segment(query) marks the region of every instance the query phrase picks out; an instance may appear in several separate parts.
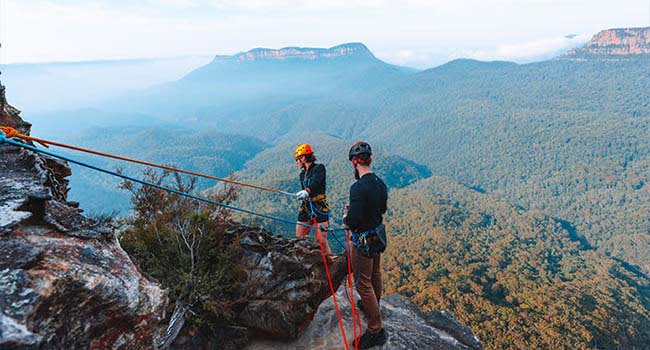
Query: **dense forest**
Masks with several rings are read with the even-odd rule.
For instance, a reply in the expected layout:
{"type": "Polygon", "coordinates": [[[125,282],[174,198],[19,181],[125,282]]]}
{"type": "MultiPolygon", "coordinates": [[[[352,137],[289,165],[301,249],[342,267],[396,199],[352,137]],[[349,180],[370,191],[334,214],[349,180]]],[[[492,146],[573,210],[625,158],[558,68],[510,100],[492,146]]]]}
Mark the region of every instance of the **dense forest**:
{"type": "Polygon", "coordinates": [[[409,84],[403,84],[387,92],[382,114],[366,133],[370,139],[378,139],[393,152],[427,165],[434,174],[448,176],[529,209],[541,210],[569,222],[595,246],[641,266],[650,273],[650,262],[646,254],[638,254],[634,246],[643,246],[648,250],[647,237],[650,232],[650,122],[650,59],[625,61],[593,61],[579,62],[558,60],[525,65],[506,63],[489,63],[461,60],[421,73],[409,84]]]}
{"type": "Polygon", "coordinates": [[[650,342],[650,279],[633,266],[589,248],[566,229],[564,224],[539,212],[525,211],[445,178],[433,177],[406,189],[391,191],[388,225],[392,240],[384,259],[388,292],[397,292],[409,296],[425,310],[449,309],[470,326],[489,349],[645,349],[650,342]]]}

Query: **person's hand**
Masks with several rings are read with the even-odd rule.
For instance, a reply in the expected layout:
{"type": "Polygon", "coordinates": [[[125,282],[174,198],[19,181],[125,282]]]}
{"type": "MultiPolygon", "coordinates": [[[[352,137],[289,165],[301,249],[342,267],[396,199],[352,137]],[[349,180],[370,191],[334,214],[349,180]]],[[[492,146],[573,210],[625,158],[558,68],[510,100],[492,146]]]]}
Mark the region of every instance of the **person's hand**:
{"type": "Polygon", "coordinates": [[[303,200],[309,197],[309,192],[305,190],[303,190],[296,193],[296,195],[297,199],[302,200],[303,200]]]}

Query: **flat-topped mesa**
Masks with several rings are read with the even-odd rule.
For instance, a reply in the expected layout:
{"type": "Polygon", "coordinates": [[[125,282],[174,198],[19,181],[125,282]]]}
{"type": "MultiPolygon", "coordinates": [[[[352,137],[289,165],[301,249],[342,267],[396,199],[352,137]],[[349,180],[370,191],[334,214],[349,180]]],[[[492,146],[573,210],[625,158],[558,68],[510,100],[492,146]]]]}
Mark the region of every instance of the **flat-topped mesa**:
{"type": "Polygon", "coordinates": [[[360,43],[348,43],[328,48],[313,48],[287,47],[279,49],[257,48],[230,56],[216,56],[214,62],[225,61],[239,61],[241,62],[267,60],[280,60],[295,59],[310,60],[327,59],[351,57],[358,57],[375,58],[364,44],[360,43]]]}
{"type": "Polygon", "coordinates": [[[561,58],[577,59],[618,58],[625,58],[636,57],[646,55],[650,56],[650,27],[644,27],[642,28],[621,28],[604,30],[598,33],[588,42],[582,47],[571,50],[561,58]]]}

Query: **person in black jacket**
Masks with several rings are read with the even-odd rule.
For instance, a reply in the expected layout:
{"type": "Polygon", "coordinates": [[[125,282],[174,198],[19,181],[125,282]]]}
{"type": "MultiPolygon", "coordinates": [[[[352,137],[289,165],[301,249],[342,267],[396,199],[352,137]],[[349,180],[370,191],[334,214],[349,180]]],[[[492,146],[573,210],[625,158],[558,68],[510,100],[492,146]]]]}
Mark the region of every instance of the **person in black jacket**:
{"type": "Polygon", "coordinates": [[[329,208],[326,195],[326,170],[323,164],[315,163],[316,159],[313,150],[309,144],[301,144],[294,151],[295,164],[302,170],[299,177],[302,190],[296,193],[296,197],[302,201],[298,217],[298,223],[296,226],[296,236],[300,238],[307,237],[311,229],[308,225],[312,225],[314,216],[320,228],[316,232],[322,234],[320,238],[323,242],[324,249],[326,254],[332,255],[331,249],[327,240],[327,233],[329,218],[329,208]]]}
{"type": "Polygon", "coordinates": [[[382,276],[380,266],[381,254],[386,247],[386,235],[383,223],[383,216],[387,209],[387,188],[385,184],[371,169],[372,153],[370,145],[364,142],[356,142],[349,151],[349,158],[355,170],[355,177],[357,181],[350,187],[350,195],[347,213],[344,218],[344,222],[352,233],[351,257],[357,291],[361,297],[360,303],[367,319],[368,328],[366,332],[355,340],[361,349],[367,349],[371,347],[384,344],[387,340],[388,334],[382,327],[382,323],[379,303],[382,292],[382,276]]]}

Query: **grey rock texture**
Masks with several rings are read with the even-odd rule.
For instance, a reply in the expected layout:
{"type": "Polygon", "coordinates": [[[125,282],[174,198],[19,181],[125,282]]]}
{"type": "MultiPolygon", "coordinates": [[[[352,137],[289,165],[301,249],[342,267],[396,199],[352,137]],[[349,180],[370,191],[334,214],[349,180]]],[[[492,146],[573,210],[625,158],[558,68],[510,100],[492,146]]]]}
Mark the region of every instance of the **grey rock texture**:
{"type": "MultiPolygon", "coordinates": [[[[296,338],[309,324],[321,303],[331,295],[319,246],[314,240],[298,239],[290,239],[273,235],[259,228],[257,232],[235,227],[232,231],[239,231],[243,259],[242,260],[246,277],[241,286],[241,295],[245,303],[238,317],[240,324],[269,337],[287,339],[296,338]],[[241,236],[242,231],[247,233],[241,236]]],[[[340,255],[328,265],[335,291],[339,286],[347,273],[347,261],[340,255]]]]}
{"type": "MultiPolygon", "coordinates": [[[[431,314],[424,314],[412,303],[400,295],[391,295],[382,299],[381,303],[383,326],[389,335],[387,344],[372,349],[393,350],[433,349],[440,350],[477,350],[482,349],[482,345],[469,329],[458,322],[450,315],[445,312],[445,320],[434,317],[438,322],[430,321],[431,314]]],[[[314,320],[299,338],[291,342],[273,341],[265,339],[254,339],[245,350],[265,350],[276,349],[297,350],[301,349],[322,350],[343,349],[343,340],[340,330],[332,298],[328,298],[319,308],[314,320]]],[[[342,287],[337,293],[337,300],[342,316],[350,349],[352,349],[353,327],[351,311],[351,306],[342,287]]],[[[362,315],[363,329],[367,326],[362,315]]]]}
{"type": "MultiPolygon", "coordinates": [[[[71,172],[67,164],[8,144],[0,144],[0,349],[151,349],[167,302],[166,294],[156,283],[144,278],[119,245],[110,225],[84,217],[74,203],[66,202],[67,179],[71,172]]],[[[0,125],[18,128],[22,133],[29,133],[29,125],[20,118],[16,109],[7,104],[3,94],[0,98],[0,125]]]]}

